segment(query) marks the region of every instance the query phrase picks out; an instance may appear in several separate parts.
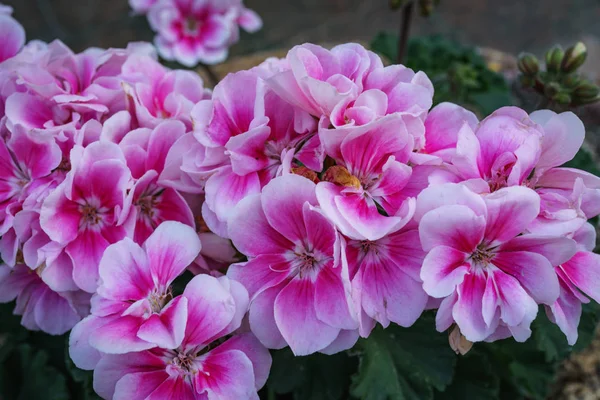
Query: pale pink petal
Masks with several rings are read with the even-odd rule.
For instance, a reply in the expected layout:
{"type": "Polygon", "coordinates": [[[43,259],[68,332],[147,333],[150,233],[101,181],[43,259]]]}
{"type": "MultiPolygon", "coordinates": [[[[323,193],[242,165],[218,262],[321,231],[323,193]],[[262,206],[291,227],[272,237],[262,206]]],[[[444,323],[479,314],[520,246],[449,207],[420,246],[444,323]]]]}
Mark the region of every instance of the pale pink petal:
{"type": "Polygon", "coordinates": [[[578,336],[578,328],[582,311],[582,303],[573,293],[567,284],[561,282],[560,296],[554,304],[550,306],[546,306],[546,310],[547,314],[552,321],[556,323],[567,338],[568,344],[572,346],[577,342],[578,336]]]}
{"type": "Polygon", "coordinates": [[[501,245],[498,249],[503,252],[518,251],[526,251],[541,254],[549,260],[552,266],[557,266],[569,260],[577,251],[575,242],[570,239],[559,237],[552,237],[532,235],[521,235],[501,245]]]}
{"type": "MultiPolygon", "coordinates": [[[[487,212],[485,204],[481,196],[471,191],[467,185],[452,183],[443,183],[445,184],[432,185],[421,190],[417,189],[418,193],[415,215],[415,221],[420,221],[426,213],[441,206],[456,205],[461,205],[470,208],[477,216],[486,216],[487,212]]],[[[431,171],[422,167],[414,170],[426,173],[431,171]]]]}
{"type": "Polygon", "coordinates": [[[425,121],[426,137],[425,152],[431,154],[446,149],[450,149],[456,146],[458,139],[458,133],[465,122],[467,123],[472,130],[475,130],[478,123],[477,117],[471,112],[457,105],[450,103],[441,103],[433,108],[428,114],[425,121]]]}
{"type": "Polygon", "coordinates": [[[530,322],[534,320],[538,310],[537,304],[525,291],[518,280],[511,276],[500,271],[494,271],[493,278],[497,288],[500,304],[501,318],[503,322],[509,326],[515,326],[520,324],[525,321],[530,322]]]}
{"type": "Polygon", "coordinates": [[[100,261],[109,243],[99,232],[88,230],[84,230],[77,238],[67,245],[66,252],[71,258],[73,262],[73,279],[78,286],[83,290],[92,293],[96,291],[98,284],[99,274],[98,270],[100,261]]]}
{"type": "MultiPolygon", "coordinates": [[[[160,399],[173,399],[169,396],[176,391],[175,382],[180,380],[176,378],[170,378],[165,371],[159,370],[151,370],[147,371],[143,371],[128,374],[119,379],[115,387],[113,400],[143,400],[150,399],[160,386],[161,390],[168,388],[168,393],[162,392],[163,397],[160,399]]],[[[192,400],[193,398],[180,397],[183,399],[192,400]]]]}
{"type": "Polygon", "coordinates": [[[600,256],[594,253],[585,251],[587,252],[579,252],[568,261],[562,264],[562,269],[574,285],[587,295],[600,303],[600,256]]]}
{"type": "Polygon", "coordinates": [[[252,362],[255,380],[255,387],[257,390],[263,387],[267,380],[272,363],[272,359],[270,354],[262,344],[250,333],[246,333],[244,334],[236,335],[214,349],[211,353],[214,354],[234,349],[242,351],[248,358],[252,362]]]}
{"type": "Polygon", "coordinates": [[[548,110],[541,110],[535,112],[530,115],[531,119],[542,126],[544,133],[542,141],[542,152],[540,157],[536,166],[536,170],[545,170],[554,167],[559,166],[572,159],[579,150],[583,142],[585,134],[585,127],[579,118],[571,112],[566,112],[558,114],[548,110]]]}
{"type": "Polygon", "coordinates": [[[232,349],[227,351],[219,352],[210,352],[201,359],[202,370],[195,377],[194,381],[197,394],[207,393],[209,398],[234,399],[249,399],[256,395],[255,379],[253,369],[253,365],[249,358],[241,351],[232,349]]]}
{"type": "Polygon", "coordinates": [[[98,329],[90,333],[89,338],[89,342],[91,346],[104,353],[111,354],[124,354],[130,352],[137,352],[156,347],[156,345],[141,339],[137,337],[137,333],[143,320],[141,318],[132,316],[123,316],[116,319],[112,319],[98,329]]]}
{"type": "Polygon", "coordinates": [[[194,229],[187,225],[173,221],[168,221],[161,224],[146,241],[143,246],[147,253],[149,266],[156,283],[166,288],[178,276],[192,263],[199,253],[201,248],[201,243],[194,229]]]}
{"type": "Polygon", "coordinates": [[[235,208],[230,218],[229,236],[237,249],[244,254],[251,257],[263,254],[282,254],[285,250],[293,248],[293,244],[284,237],[269,225],[262,206],[260,194],[248,197],[240,202],[235,208]]]}
{"type": "Polygon", "coordinates": [[[216,278],[206,275],[198,275],[189,282],[184,291],[183,296],[188,299],[188,317],[183,347],[191,347],[205,345],[217,338],[216,336],[228,326],[235,317],[237,305],[234,298],[231,294],[216,278]]]}
{"type": "Polygon", "coordinates": [[[307,355],[324,348],[333,342],[341,331],[322,322],[317,317],[315,306],[314,285],[309,279],[301,279],[295,278],[281,290],[275,301],[275,320],[278,328],[295,355],[307,355]]]}
{"type": "Polygon", "coordinates": [[[536,218],[540,210],[540,199],[538,194],[534,191],[525,187],[507,187],[499,190],[484,197],[488,212],[485,236],[486,240],[495,243],[500,243],[505,242],[513,238],[527,229],[528,225],[536,218]]]}
{"type": "Polygon", "coordinates": [[[459,285],[464,281],[465,277],[469,272],[469,265],[467,262],[468,255],[451,247],[439,246],[434,248],[428,253],[423,262],[423,266],[421,272],[421,278],[423,281],[423,289],[431,296],[438,298],[442,298],[448,296],[453,293],[457,285],[459,285]]]}
{"type": "Polygon", "coordinates": [[[424,251],[428,251],[437,246],[446,246],[451,247],[465,253],[473,252],[477,246],[481,243],[485,230],[486,224],[484,216],[477,215],[468,207],[461,205],[450,205],[443,206],[428,212],[423,216],[419,224],[419,228],[420,240],[424,251]]]}
{"type": "Polygon", "coordinates": [[[19,23],[9,15],[5,14],[0,14],[0,41],[2,41],[2,46],[0,49],[0,63],[16,55],[23,46],[25,42],[25,31],[19,23]]]}
{"type": "Polygon", "coordinates": [[[550,305],[555,302],[559,294],[559,286],[557,278],[553,268],[548,259],[539,254],[525,251],[517,251],[513,252],[499,252],[491,262],[506,273],[516,278],[536,302],[550,305]]]}
{"type": "Polygon", "coordinates": [[[308,179],[298,175],[290,174],[273,180],[263,188],[262,197],[262,207],[265,215],[270,226],[289,240],[295,243],[299,243],[306,235],[306,227],[304,223],[303,212],[303,207],[306,202],[312,205],[316,205],[315,184],[308,179]]]}
{"type": "Polygon", "coordinates": [[[314,298],[315,306],[317,318],[321,321],[333,327],[343,329],[358,329],[358,324],[352,313],[350,306],[350,293],[349,286],[344,284],[343,280],[344,278],[341,272],[341,268],[334,269],[332,263],[323,268],[319,273],[314,284],[315,293],[314,298]]]}
{"type": "Polygon", "coordinates": [[[232,264],[227,271],[227,276],[243,284],[248,291],[251,298],[253,298],[264,290],[277,285],[286,280],[291,272],[291,266],[289,260],[286,259],[284,255],[278,254],[261,254],[244,263],[232,264]]]}
{"type": "MultiPolygon", "coordinates": [[[[196,398],[191,384],[186,380],[181,377],[171,377],[166,380],[159,386],[148,396],[143,400],[195,400],[196,398]]],[[[156,376],[157,382],[159,379],[157,373],[156,376]]],[[[123,400],[130,398],[124,396],[123,400]]],[[[116,388],[120,388],[119,383],[116,388]]]]}
{"type": "Polygon", "coordinates": [[[137,334],[138,338],[154,344],[160,347],[170,349],[175,349],[182,343],[184,336],[187,318],[187,297],[178,296],[167,304],[158,314],[154,313],[145,321],[141,324],[137,334]]]}
{"type": "Polygon", "coordinates": [[[484,340],[495,328],[491,330],[484,321],[482,311],[483,297],[486,286],[486,280],[484,274],[475,273],[465,275],[463,282],[457,287],[458,299],[453,309],[452,314],[463,335],[470,341],[474,342],[484,340]]]}
{"type": "Polygon", "coordinates": [[[154,287],[146,254],[141,247],[128,238],[126,238],[121,241],[110,246],[105,250],[99,265],[99,275],[101,279],[101,283],[98,289],[98,294],[105,298],[110,299],[126,301],[131,300],[138,300],[146,297],[154,287]]]}
{"type": "Polygon", "coordinates": [[[354,329],[355,330],[341,330],[338,336],[331,344],[324,348],[318,352],[328,355],[332,355],[353,348],[357,342],[360,336],[358,330],[354,329]]]}
{"type": "Polygon", "coordinates": [[[89,342],[89,337],[91,333],[99,329],[109,321],[103,318],[99,318],[96,316],[90,315],[75,325],[71,331],[69,338],[69,356],[77,367],[86,370],[90,370],[94,369],[100,360],[101,354],[98,350],[91,346],[89,342]]]}

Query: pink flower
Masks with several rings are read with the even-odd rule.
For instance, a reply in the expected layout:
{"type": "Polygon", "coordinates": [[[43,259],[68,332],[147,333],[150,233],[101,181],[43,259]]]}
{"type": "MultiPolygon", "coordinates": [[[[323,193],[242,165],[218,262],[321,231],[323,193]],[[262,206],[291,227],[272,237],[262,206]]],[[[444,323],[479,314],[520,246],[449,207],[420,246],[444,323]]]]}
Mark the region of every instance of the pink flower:
{"type": "Polygon", "coordinates": [[[12,11],[11,7],[0,5],[1,9],[0,10],[0,41],[3,45],[0,49],[0,63],[16,55],[22,48],[25,42],[25,32],[22,26],[15,19],[11,17],[12,11]]]}
{"type": "Polygon", "coordinates": [[[296,355],[304,355],[319,351],[328,353],[342,350],[337,342],[342,341],[345,349],[351,347],[359,336],[356,332],[357,324],[351,310],[348,272],[340,259],[340,240],[332,224],[316,209],[315,185],[308,179],[295,175],[288,175],[274,179],[265,186],[261,194],[247,197],[238,204],[231,219],[228,232],[236,248],[249,257],[249,261],[231,265],[227,275],[241,282],[248,290],[251,300],[249,315],[250,329],[267,348],[281,348],[288,344],[296,355]]]}
{"type": "Polygon", "coordinates": [[[79,291],[55,292],[46,285],[38,275],[40,272],[35,272],[23,264],[17,264],[13,269],[2,263],[0,267],[0,303],[6,303],[16,299],[14,314],[22,316],[21,324],[28,329],[36,331],[40,330],[53,335],[61,335],[71,329],[88,311],[89,295],[79,291]]]}
{"type": "Polygon", "coordinates": [[[197,104],[192,113],[195,123],[195,135],[201,143],[217,148],[223,146],[229,155],[230,165],[221,168],[208,178],[205,188],[206,202],[202,212],[204,219],[213,232],[225,237],[227,233],[227,221],[235,205],[246,196],[260,192],[261,188],[273,178],[288,170],[298,161],[317,171],[321,170],[324,157],[319,138],[315,133],[316,123],[310,115],[288,104],[272,91],[266,88],[263,81],[253,72],[246,71],[229,75],[215,87],[212,101],[203,101],[197,104]],[[243,96],[239,92],[238,87],[244,87],[243,96]]]}
{"type": "Polygon", "coordinates": [[[101,281],[96,294],[92,299],[92,314],[84,320],[74,329],[70,339],[72,356],[77,364],[91,369],[102,353],[119,354],[150,349],[155,347],[172,348],[178,347],[184,337],[188,300],[184,297],[173,297],[170,285],[198,255],[201,245],[195,231],[190,227],[177,222],[170,221],[160,225],[144,243],[142,248],[128,238],[107,247],[100,263],[99,272],[101,281]]]}
{"type": "Polygon", "coordinates": [[[412,325],[424,310],[428,300],[427,294],[423,291],[421,279],[419,275],[421,267],[425,254],[421,247],[418,230],[414,227],[401,229],[391,233],[376,241],[364,240],[351,240],[347,242],[346,250],[354,300],[361,314],[360,323],[360,335],[367,338],[377,321],[386,327],[392,322],[407,327],[412,325]]]}
{"type": "Polygon", "coordinates": [[[470,179],[483,179],[489,187],[486,191],[494,191],[505,186],[524,185],[535,189],[541,197],[541,214],[529,229],[534,233],[560,235],[573,232],[583,225],[587,219],[599,214],[600,208],[596,205],[600,199],[600,179],[586,172],[573,169],[556,167],[573,158],[583,142],[585,130],[580,120],[573,113],[556,114],[550,111],[544,110],[533,113],[530,118],[524,111],[514,107],[506,107],[497,111],[480,123],[475,134],[468,125],[464,125],[458,134],[456,152],[451,159],[452,169],[461,180],[470,179]]]}
{"type": "Polygon", "coordinates": [[[339,142],[336,136],[328,135],[321,136],[327,154],[336,159],[338,165],[325,172],[324,178],[327,182],[319,182],[316,191],[320,206],[327,217],[335,223],[337,227],[344,235],[357,240],[377,240],[405,225],[411,218],[414,211],[414,199],[408,198],[402,190],[411,176],[411,168],[406,164],[413,149],[413,138],[408,132],[401,115],[390,115],[360,127],[354,127],[342,135],[343,139],[339,142]],[[387,215],[380,214],[379,207],[384,210],[387,215]]]}
{"type": "Polygon", "coordinates": [[[596,232],[593,226],[587,224],[573,236],[578,243],[578,252],[570,259],[555,268],[560,284],[560,295],[555,303],[545,307],[548,317],[559,326],[566,336],[569,344],[573,345],[577,342],[578,336],[577,330],[582,312],[582,303],[589,303],[589,298],[593,298],[596,302],[600,302],[600,256],[592,252],[595,246],[596,232]]]}
{"type": "Polygon", "coordinates": [[[21,209],[23,204],[38,188],[46,183],[45,179],[61,163],[61,150],[52,137],[35,136],[21,127],[16,127],[8,141],[0,140],[0,199],[0,235],[4,235],[11,227],[15,214],[21,209]]]}
{"type": "Polygon", "coordinates": [[[98,277],[98,266],[103,253],[108,246],[133,233],[135,220],[129,212],[130,206],[127,202],[127,192],[131,183],[131,174],[121,150],[115,143],[97,142],[84,148],[76,146],[71,153],[71,161],[72,169],[63,183],[47,197],[42,206],[40,218],[41,227],[53,241],[65,247],[65,251],[73,261],[73,279],[80,288],[91,293],[96,290],[98,277]]]}
{"type": "Polygon", "coordinates": [[[470,191],[466,186],[457,184],[444,184],[426,189],[419,195],[416,217],[420,220],[419,231],[422,247],[427,252],[420,275],[424,289],[430,296],[443,299],[437,314],[437,328],[441,331],[456,323],[465,337],[472,342],[485,340],[492,335],[501,327],[503,337],[513,335],[517,341],[525,341],[531,333],[529,326],[536,316],[539,304],[553,305],[559,294],[559,285],[553,267],[569,259],[575,251],[575,243],[568,238],[528,235],[521,235],[538,215],[540,206],[539,196],[532,190],[524,187],[514,187],[502,188],[491,194],[480,196],[470,191]]]}
{"type": "Polygon", "coordinates": [[[226,60],[228,53],[228,47],[239,40],[239,26],[250,32],[254,32],[262,28],[262,22],[259,16],[252,11],[245,8],[240,0],[159,0],[149,8],[148,17],[152,29],[157,32],[155,43],[160,54],[164,59],[175,61],[191,68],[199,63],[216,64],[226,60]]]}
{"type": "Polygon", "coordinates": [[[315,117],[330,116],[338,104],[343,103],[347,104],[355,100],[363,91],[368,73],[372,70],[383,67],[381,60],[377,55],[365,49],[359,44],[350,43],[334,47],[331,51],[312,44],[306,44],[292,48],[286,57],[290,64],[290,69],[274,75],[266,82],[282,98],[295,106],[308,112],[315,117]]]}
{"type": "Polygon", "coordinates": [[[142,128],[131,131],[124,136],[119,145],[122,149],[135,182],[134,186],[129,193],[132,204],[132,209],[136,219],[135,233],[133,238],[136,243],[142,244],[162,221],[178,221],[194,227],[194,221],[192,213],[184,198],[175,189],[158,184],[158,176],[162,173],[167,154],[175,142],[185,134],[186,128],[180,121],[165,121],[157,125],[155,129],[142,128]]]}
{"type": "Polygon", "coordinates": [[[192,71],[176,70],[171,71],[164,67],[153,58],[145,55],[132,55],[122,66],[122,77],[126,82],[125,91],[132,101],[133,110],[129,110],[135,115],[138,124],[142,127],[154,128],[165,119],[176,119],[186,124],[186,128],[191,130],[192,126],[190,114],[192,107],[199,101],[210,97],[210,92],[203,87],[203,82],[199,75],[192,71]]]}
{"type": "Polygon", "coordinates": [[[218,279],[207,275],[198,275],[188,284],[181,298],[187,300],[188,307],[182,323],[185,328],[184,336],[176,346],[120,355],[103,355],[94,371],[94,390],[104,398],[127,399],[133,400],[177,398],[186,399],[258,399],[257,392],[266,381],[272,360],[267,350],[249,333],[234,336],[219,344],[221,340],[239,327],[248,304],[247,294],[241,285],[224,277],[218,279]]]}
{"type": "Polygon", "coordinates": [[[358,126],[366,124],[386,115],[397,113],[402,114],[409,125],[416,124],[417,128],[413,135],[422,137],[423,129],[419,127],[419,122],[424,119],[433,101],[433,86],[427,75],[422,72],[415,73],[410,69],[402,65],[393,65],[383,68],[375,68],[370,71],[364,80],[363,91],[355,98],[349,97],[336,105],[329,119],[333,126],[338,127],[347,125],[358,126]]]}

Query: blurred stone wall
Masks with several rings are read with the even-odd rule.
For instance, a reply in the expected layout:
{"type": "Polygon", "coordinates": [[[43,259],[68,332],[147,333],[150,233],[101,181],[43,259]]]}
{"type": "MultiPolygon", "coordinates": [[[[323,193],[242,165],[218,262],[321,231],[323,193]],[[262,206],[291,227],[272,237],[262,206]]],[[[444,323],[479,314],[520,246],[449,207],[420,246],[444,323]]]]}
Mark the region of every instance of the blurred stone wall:
{"type": "MultiPolygon", "coordinates": [[[[441,33],[465,42],[515,53],[524,50],[538,52],[557,42],[567,44],[583,37],[600,38],[600,0],[442,0],[442,5],[430,19],[416,18],[413,28],[414,33],[441,33]]],[[[265,28],[253,36],[245,35],[240,43],[233,48],[233,54],[246,54],[260,50],[286,47],[307,41],[320,42],[338,42],[354,40],[367,41],[380,30],[397,30],[400,15],[387,9],[387,0],[246,0],[246,4],[257,11],[264,18],[265,28]]],[[[29,39],[36,38],[48,41],[58,37],[76,50],[81,50],[89,46],[112,47],[123,46],[131,40],[151,40],[152,36],[144,17],[132,17],[126,0],[0,0],[14,7],[16,16],[25,26],[29,39]]]]}

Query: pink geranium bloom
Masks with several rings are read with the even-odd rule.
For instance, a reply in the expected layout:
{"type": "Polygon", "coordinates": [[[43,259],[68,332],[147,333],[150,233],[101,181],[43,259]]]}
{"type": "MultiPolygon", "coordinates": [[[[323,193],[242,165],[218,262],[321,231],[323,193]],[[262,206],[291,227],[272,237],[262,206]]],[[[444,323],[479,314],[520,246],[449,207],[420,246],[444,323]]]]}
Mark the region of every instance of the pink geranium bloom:
{"type": "Polygon", "coordinates": [[[411,157],[411,161],[417,164],[439,164],[441,161],[446,162],[450,162],[456,151],[456,146],[458,139],[458,134],[465,123],[474,131],[475,131],[479,122],[475,114],[456,104],[444,102],[436,106],[428,113],[424,123],[425,134],[416,140],[415,147],[416,152],[411,157]]]}
{"type": "Polygon", "coordinates": [[[296,355],[306,355],[317,351],[330,352],[342,350],[336,341],[342,341],[348,349],[357,339],[358,335],[355,330],[358,326],[351,310],[350,291],[347,271],[340,258],[340,240],[333,225],[316,208],[315,184],[303,177],[295,175],[286,175],[275,179],[265,186],[261,194],[248,197],[238,204],[231,219],[229,234],[236,248],[249,257],[249,261],[231,265],[227,275],[239,281],[248,289],[251,300],[249,316],[250,329],[267,348],[281,348],[288,344],[296,355]]]}
{"type": "Polygon", "coordinates": [[[416,217],[420,220],[419,230],[422,247],[427,252],[420,275],[423,281],[423,288],[430,296],[443,299],[437,314],[437,328],[441,331],[456,323],[465,337],[472,342],[486,340],[501,327],[503,336],[514,336],[517,341],[524,341],[531,335],[530,325],[537,315],[538,304],[552,305],[559,296],[559,283],[553,267],[569,259],[575,253],[575,242],[567,238],[529,235],[521,235],[538,215],[540,207],[540,198],[533,190],[523,187],[502,188],[491,194],[480,196],[470,191],[466,186],[458,184],[445,184],[428,188],[419,195],[416,217]]]}
{"type": "Polygon", "coordinates": [[[133,189],[129,193],[131,198],[132,210],[135,215],[136,221],[134,241],[139,244],[143,243],[162,221],[178,221],[194,227],[194,221],[192,213],[184,198],[175,189],[161,185],[157,181],[164,168],[166,156],[175,142],[185,134],[186,130],[185,125],[179,121],[165,121],[157,125],[155,129],[142,128],[131,131],[124,136],[119,145],[122,149],[135,182],[133,189]]]}
{"type": "Polygon", "coordinates": [[[582,303],[589,303],[589,298],[593,298],[596,302],[600,302],[600,256],[592,252],[595,248],[596,236],[595,228],[591,224],[587,224],[574,235],[574,239],[578,242],[578,252],[570,259],[555,268],[560,284],[560,295],[555,303],[545,307],[548,317],[557,324],[566,336],[569,344],[573,345],[577,342],[578,336],[577,330],[582,312],[582,303]]]}
{"type": "Polygon", "coordinates": [[[0,303],[6,303],[17,299],[14,314],[22,316],[21,324],[28,329],[36,331],[40,330],[53,335],[61,335],[69,330],[89,312],[89,295],[80,291],[56,292],[46,285],[38,275],[41,271],[34,271],[22,264],[17,264],[13,269],[2,263],[0,267],[0,303]]]}
{"type": "Polygon", "coordinates": [[[64,115],[74,112],[80,115],[82,120],[99,119],[107,114],[112,114],[125,108],[125,100],[120,78],[121,68],[129,56],[135,54],[152,54],[152,50],[145,46],[137,44],[132,44],[126,49],[116,49],[104,50],[92,48],[76,55],[60,41],[54,41],[48,46],[47,53],[43,61],[22,66],[19,70],[20,81],[32,92],[36,94],[42,99],[48,100],[57,105],[64,115]]]}
{"type": "Polygon", "coordinates": [[[149,9],[148,18],[152,29],[157,32],[155,43],[160,54],[165,59],[178,62],[188,67],[193,67],[199,63],[216,64],[226,60],[228,53],[228,47],[239,40],[239,26],[250,32],[254,32],[262,28],[262,21],[256,13],[244,7],[241,0],[159,0],[149,9]]]}
{"type": "Polygon", "coordinates": [[[514,107],[505,107],[495,112],[481,123],[475,133],[466,125],[459,131],[455,154],[451,160],[452,168],[460,179],[483,179],[489,186],[488,192],[507,186],[524,185],[535,189],[541,197],[541,214],[529,229],[533,232],[544,234],[553,233],[559,235],[573,232],[583,225],[587,219],[599,214],[600,209],[597,205],[600,198],[600,179],[586,172],[574,169],[557,167],[572,159],[582,144],[585,132],[583,124],[572,112],[557,114],[547,110],[532,113],[531,118],[523,111],[514,107]]]}
{"type": "Polygon", "coordinates": [[[70,339],[72,358],[82,367],[91,369],[100,356],[100,353],[121,354],[149,349],[155,347],[176,348],[183,339],[188,304],[186,297],[172,297],[171,284],[192,262],[200,252],[201,244],[194,230],[190,227],[177,222],[170,221],[160,225],[144,243],[142,247],[127,238],[108,247],[105,251],[100,264],[99,271],[101,282],[92,301],[92,314],[84,320],[74,329],[70,339]]]}
{"type": "Polygon", "coordinates": [[[122,151],[116,143],[96,142],[85,148],[77,145],[71,153],[71,162],[72,168],[64,182],[45,199],[40,212],[41,227],[53,241],[63,246],[73,262],[73,279],[80,288],[91,293],[96,290],[98,277],[98,266],[104,250],[111,244],[133,234],[135,220],[127,200],[127,191],[131,185],[131,174],[122,151]]]}
{"type": "Polygon", "coordinates": [[[422,136],[423,130],[419,124],[425,117],[433,102],[433,86],[427,75],[422,72],[416,73],[402,65],[393,65],[383,68],[375,68],[369,72],[364,81],[363,90],[356,98],[348,97],[336,105],[329,119],[333,126],[338,127],[349,125],[363,125],[383,116],[398,112],[403,115],[406,123],[412,128],[411,133],[416,136],[422,136]]]}
{"type": "Polygon", "coordinates": [[[126,80],[125,91],[131,99],[132,110],[129,111],[136,116],[138,125],[142,127],[153,128],[166,119],[175,119],[185,123],[187,128],[191,130],[192,126],[190,114],[192,108],[199,101],[210,97],[210,92],[203,87],[203,81],[197,73],[191,71],[177,70],[170,70],[164,67],[152,57],[141,55],[133,55],[125,62],[122,68],[122,79],[126,80]]]}
{"type": "Polygon", "coordinates": [[[0,50],[0,63],[16,55],[23,46],[25,42],[25,32],[22,26],[15,19],[11,17],[12,11],[11,7],[0,5],[1,9],[0,10],[0,43],[2,43],[0,50]]]}
{"type": "Polygon", "coordinates": [[[258,399],[257,392],[266,382],[272,360],[267,350],[250,333],[234,336],[222,342],[223,338],[230,334],[239,327],[248,305],[248,296],[241,285],[224,277],[216,278],[206,275],[198,275],[189,283],[181,297],[187,300],[188,307],[182,323],[186,332],[174,347],[157,348],[140,352],[118,355],[103,355],[94,372],[94,390],[105,399],[127,399],[132,400],[176,398],[181,399],[258,399]]]}
{"type": "Polygon", "coordinates": [[[419,233],[415,226],[395,231],[376,241],[364,240],[351,240],[347,242],[346,250],[354,300],[361,315],[360,322],[360,333],[364,338],[368,336],[377,321],[386,327],[392,322],[408,328],[418,319],[428,302],[428,295],[424,292],[419,274],[425,254],[422,249],[419,238],[419,233]]]}
{"type": "Polygon", "coordinates": [[[360,127],[353,127],[339,142],[335,136],[325,135],[321,136],[327,154],[336,159],[338,165],[325,173],[324,179],[330,182],[320,182],[317,186],[317,196],[320,206],[328,218],[332,220],[343,234],[357,240],[377,240],[406,224],[410,219],[414,210],[414,199],[410,198],[402,191],[411,176],[411,168],[406,164],[413,149],[413,138],[408,132],[401,115],[390,115],[360,127]],[[387,215],[380,214],[379,207],[383,209],[387,215]]]}
{"type": "Polygon", "coordinates": [[[263,81],[253,72],[246,71],[229,75],[215,87],[212,101],[203,101],[197,104],[193,111],[192,116],[195,122],[195,135],[201,143],[217,148],[223,146],[230,158],[230,165],[221,168],[208,179],[205,187],[206,199],[203,216],[210,229],[221,236],[227,236],[227,220],[234,206],[246,196],[260,192],[261,187],[299,162],[314,170],[321,171],[324,157],[318,135],[315,134],[316,122],[309,114],[295,108],[284,101],[272,91],[266,88],[263,81]],[[243,95],[239,93],[238,87],[244,87],[243,95]]]}
{"type": "Polygon", "coordinates": [[[0,235],[4,235],[11,227],[14,216],[22,207],[24,201],[41,186],[46,183],[45,178],[51,174],[59,165],[61,161],[61,150],[52,137],[35,136],[21,127],[16,127],[8,141],[0,140],[0,235]]]}
{"type": "Polygon", "coordinates": [[[358,44],[351,43],[337,46],[329,50],[313,44],[306,44],[292,48],[286,56],[291,68],[273,76],[267,80],[269,86],[281,97],[295,106],[308,112],[318,118],[325,116],[329,117],[340,103],[347,104],[355,100],[363,91],[368,73],[372,70],[384,67],[379,57],[358,44]]]}

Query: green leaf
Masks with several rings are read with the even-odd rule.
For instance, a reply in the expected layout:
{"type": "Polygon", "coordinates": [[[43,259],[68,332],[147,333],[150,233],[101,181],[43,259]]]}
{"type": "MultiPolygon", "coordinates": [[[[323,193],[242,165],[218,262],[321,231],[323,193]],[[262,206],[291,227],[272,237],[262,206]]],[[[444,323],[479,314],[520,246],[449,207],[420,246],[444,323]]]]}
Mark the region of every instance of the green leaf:
{"type": "Polygon", "coordinates": [[[544,353],[546,361],[549,362],[561,360],[567,357],[571,351],[571,346],[569,345],[565,336],[557,325],[552,323],[547,317],[543,308],[541,308],[536,319],[532,325],[532,338],[528,339],[533,341],[538,349],[544,353]]]}
{"type": "Polygon", "coordinates": [[[347,389],[350,383],[350,376],[356,369],[356,359],[349,357],[345,352],[329,356],[322,354],[315,354],[303,357],[295,357],[289,348],[273,352],[273,364],[267,385],[268,389],[279,394],[292,393],[295,400],[334,400],[347,398],[347,389]]]}
{"type": "Polygon", "coordinates": [[[378,326],[366,340],[362,340],[361,345],[363,350],[357,375],[353,378],[352,394],[360,399],[375,400],[433,399],[433,388],[442,390],[451,382],[456,356],[449,347],[447,335],[436,331],[433,315],[425,313],[411,328],[403,328],[393,325],[384,330],[378,326]]]}
{"type": "Polygon", "coordinates": [[[443,393],[437,392],[435,396],[435,400],[446,400],[483,399],[490,400],[499,399],[500,381],[487,356],[483,353],[473,349],[465,356],[458,357],[455,373],[455,378],[443,393]]]}
{"type": "Polygon", "coordinates": [[[70,398],[66,382],[65,376],[61,374],[53,367],[48,365],[49,358],[47,353],[42,350],[37,350],[28,344],[22,344],[17,347],[14,350],[3,364],[0,376],[0,393],[8,399],[23,400],[39,399],[42,398],[46,400],[66,400],[70,398]]]}

